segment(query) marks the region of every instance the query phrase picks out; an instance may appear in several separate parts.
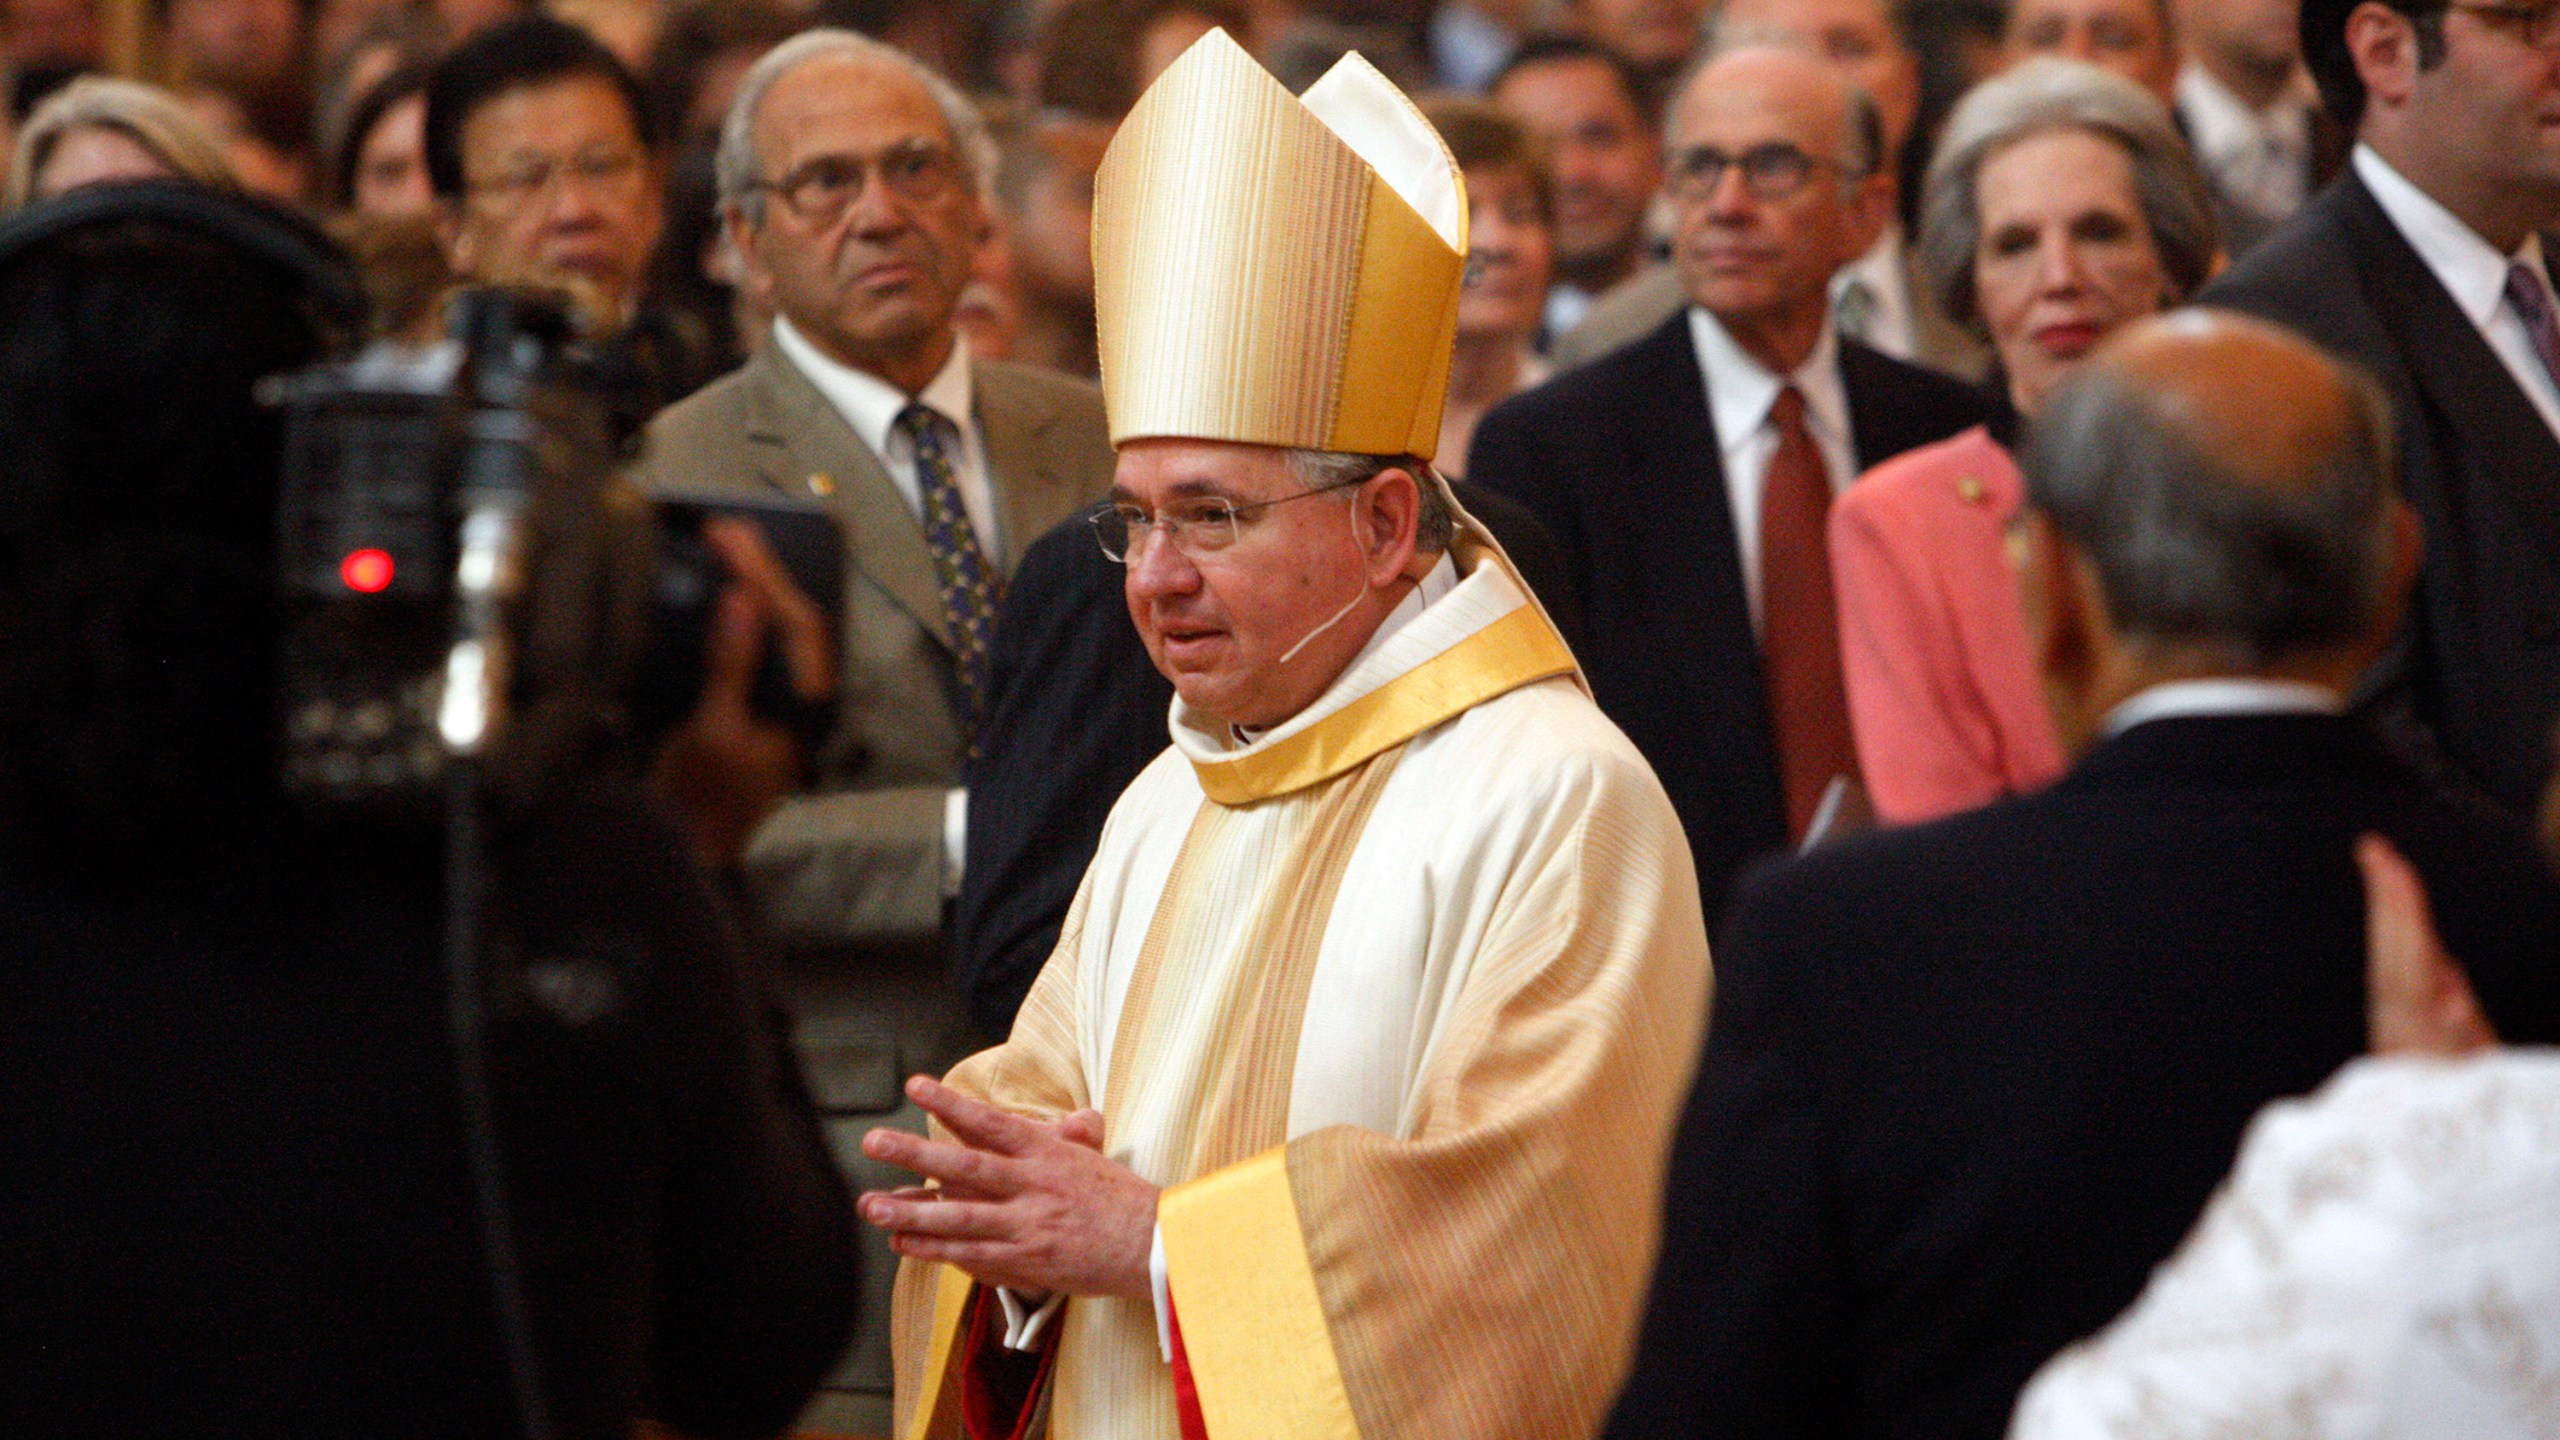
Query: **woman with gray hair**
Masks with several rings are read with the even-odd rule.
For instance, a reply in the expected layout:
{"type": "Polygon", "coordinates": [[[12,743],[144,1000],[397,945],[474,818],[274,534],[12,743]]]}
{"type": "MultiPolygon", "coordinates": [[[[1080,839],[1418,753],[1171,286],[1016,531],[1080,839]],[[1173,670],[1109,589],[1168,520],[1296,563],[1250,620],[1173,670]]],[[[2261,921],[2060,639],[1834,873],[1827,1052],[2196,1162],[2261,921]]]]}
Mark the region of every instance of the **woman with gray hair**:
{"type": "Polygon", "coordinates": [[[2005,537],[2023,499],[2022,477],[2009,451],[2017,422],[2116,328],[2185,300],[2218,264],[2209,198],[2189,152],[2160,100],[2126,80],[2077,62],[2038,58],[1974,89],[1952,113],[1925,181],[1918,255],[1945,312],[1990,340],[2012,416],[1881,465],[1842,495],[1829,521],[1845,680],[1859,762],[1878,817],[1895,824],[1937,818],[2044,785],[2064,769],[2015,590],[2005,537]]]}
{"type": "Polygon", "coordinates": [[[126,79],[83,75],[38,105],[19,132],[8,176],[5,205],[12,210],[86,184],[120,180],[171,179],[191,181],[224,190],[238,190],[239,180],[216,139],[175,97],[157,87],[126,79]]]}

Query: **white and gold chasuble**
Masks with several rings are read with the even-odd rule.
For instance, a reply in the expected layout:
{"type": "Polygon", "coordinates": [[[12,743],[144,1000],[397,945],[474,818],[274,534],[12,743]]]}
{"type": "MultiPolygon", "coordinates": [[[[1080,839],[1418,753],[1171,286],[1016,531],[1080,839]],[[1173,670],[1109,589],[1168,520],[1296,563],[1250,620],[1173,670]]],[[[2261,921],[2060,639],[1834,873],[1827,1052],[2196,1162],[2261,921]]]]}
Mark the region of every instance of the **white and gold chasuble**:
{"type": "MultiPolygon", "coordinates": [[[[1174,743],[1120,798],[1062,936],[1004,1045],[971,1058],[949,1077],[957,1088],[1047,1119],[1090,1104],[1105,1112],[1110,1156],[1167,1189],[1158,1213],[1169,1283],[1192,1381],[1212,1440],[1436,1437],[1440,1440],[1563,1440],[1593,1431],[1623,1374],[1654,1253],[1664,1155],[1703,1025],[1709,970],[1696,882],[1681,829],[1650,768],[1586,696],[1567,649],[1498,553],[1471,526],[1458,537],[1456,587],[1369,648],[1310,709],[1243,747],[1174,706],[1174,743]]],[[[1148,1303],[1077,1297],[1061,1314],[1049,1433],[1061,1440],[1173,1440],[1179,1433],[1172,1380],[1148,1303]]],[[[954,1268],[907,1262],[898,1279],[900,1437],[958,1435],[954,1350],[972,1281],[954,1268]]]]}

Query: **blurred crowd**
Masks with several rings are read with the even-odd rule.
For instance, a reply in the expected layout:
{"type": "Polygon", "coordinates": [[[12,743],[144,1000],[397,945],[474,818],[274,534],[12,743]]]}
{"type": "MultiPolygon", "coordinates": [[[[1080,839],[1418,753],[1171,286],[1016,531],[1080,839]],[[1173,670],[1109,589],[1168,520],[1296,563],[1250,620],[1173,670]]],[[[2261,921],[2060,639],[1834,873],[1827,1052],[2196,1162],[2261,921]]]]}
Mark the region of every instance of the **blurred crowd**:
{"type": "MultiPolygon", "coordinates": [[[[2217,215],[2236,249],[2284,218],[2337,155],[2294,54],[2291,5],[2215,0],[2124,0],[2025,0],[2010,14],[1988,0],[1741,0],[1717,10],[1697,0],[1266,0],[828,0],[602,0],[523,7],[497,0],[187,0],[127,5],[84,0],[12,0],[0,13],[0,58],[8,77],[8,199],[13,206],[93,180],[169,174],[267,195],[323,213],[365,260],[388,329],[432,325],[432,301],[452,274],[574,281],[617,324],[646,316],[658,334],[668,400],[733,367],[764,333],[716,214],[713,155],[721,121],[747,64],[781,38],[816,24],[842,25],[886,39],[955,81],[989,121],[999,163],[980,180],[992,205],[960,320],[974,352],[1089,375],[1094,368],[1087,227],[1091,176],[1112,129],[1147,82],[1209,26],[1225,27],[1295,87],[1355,48],[1409,91],[1443,94],[1473,182],[1482,284],[1471,291],[1449,433],[1460,448],[1485,405],[1544,376],[1551,355],[1586,359],[1632,323],[1573,336],[1597,301],[1660,267],[1671,239],[1660,124],[1671,86],[1708,26],[1790,35],[1842,68],[1877,104],[1895,212],[1839,288],[1848,324],[1888,349],[1978,377],[1985,357],[1899,269],[1934,132],[1965,89],[2026,54],[2066,54],[2126,76],[2171,106],[2205,164],[2217,215]],[[537,11],[582,29],[622,68],[610,103],[454,131],[442,160],[424,122],[434,63],[478,30],[537,11]],[[505,159],[574,156],[584,161],[555,189],[546,172],[482,178],[505,159]]],[[[1669,312],[1672,292],[1660,275],[1639,319],[1669,312]]]]}
{"type": "MultiPolygon", "coordinates": [[[[254,194],[315,217],[355,260],[378,337],[431,338],[456,285],[524,282],[565,291],[632,398],[634,479],[657,494],[775,495],[836,510],[852,567],[832,651],[835,727],[805,754],[766,751],[743,717],[652,777],[773,956],[802,1066],[839,1162],[868,1189],[901,1183],[858,1144],[870,1125],[923,1126],[896,1084],[1000,1038],[1055,940],[1112,798],[1163,744],[1167,690],[1125,620],[1143,582],[1083,521],[1113,484],[1096,333],[1095,182],[1114,134],[1151,80],[1215,28],[1297,91],[1355,52],[1417,97],[1464,176],[1469,241],[1434,465],[1503,541],[1571,644],[1596,701],[1660,775],[1695,860],[1719,974],[1707,1063],[1680,1137],[1664,1262],[1615,1434],[1993,1434],[2039,1363],[2123,1310],[2200,1210],[2259,1105],[2308,1090],[2365,1046],[2356,975],[2306,988],[2269,956],[2359,946],[2353,835],[2395,825],[2507,1039],[2560,1040],[2549,952],[2560,884],[2528,858],[2560,720],[2560,329],[2543,240],[2560,218],[2560,6],[2468,0],[449,0],[0,0],[9,210],[104,182],[157,179],[254,194]],[[2259,325],[2087,373],[2117,332],[2196,302],[2250,312],[2363,368],[2333,370],[2259,325]],[[2005,816],[1760,878],[1754,867],[1855,831],[2005,816]],[[1921,983],[1992,954],[1976,1011],[1921,983]],[[2295,831],[2267,821],[2269,788],[2324,797],[2295,831]],[[1892,1068],[1953,1034],[1973,1071],[1892,1068]],[[1826,1385],[1858,1343],[1875,1351],[1856,1394],[1826,1385]],[[2141,781],[2093,799],[2092,753],[2141,781]],[[2040,989],[2103,949],[2110,979],[2040,989]],[[1977,1233],[2006,1199],[2051,1221],[1977,1233]],[[2118,1225],[2065,1264],[2037,1247],[2118,1225]],[[2349,709],[2376,750],[2326,728],[2349,709]]],[[[890,1255],[872,1236],[858,1338],[804,1425],[843,1434],[887,1430],[890,1255]]],[[[2050,1385],[2030,1419],[2081,1403],[2050,1385]]]]}

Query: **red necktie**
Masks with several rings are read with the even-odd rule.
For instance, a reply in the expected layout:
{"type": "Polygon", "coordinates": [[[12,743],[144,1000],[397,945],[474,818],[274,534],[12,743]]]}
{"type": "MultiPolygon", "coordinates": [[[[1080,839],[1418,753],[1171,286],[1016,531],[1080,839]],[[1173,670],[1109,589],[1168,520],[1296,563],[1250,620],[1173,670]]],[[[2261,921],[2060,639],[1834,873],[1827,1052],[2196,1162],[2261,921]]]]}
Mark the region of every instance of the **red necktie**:
{"type": "Polygon", "coordinates": [[[1791,839],[1802,839],[1832,779],[1856,772],[1845,699],[1834,596],[1826,544],[1826,521],[1832,495],[1826,464],[1805,422],[1803,397],[1791,384],[1780,392],[1769,416],[1779,442],[1763,473],[1759,536],[1764,627],[1763,654],[1769,701],[1785,791],[1791,839]]]}

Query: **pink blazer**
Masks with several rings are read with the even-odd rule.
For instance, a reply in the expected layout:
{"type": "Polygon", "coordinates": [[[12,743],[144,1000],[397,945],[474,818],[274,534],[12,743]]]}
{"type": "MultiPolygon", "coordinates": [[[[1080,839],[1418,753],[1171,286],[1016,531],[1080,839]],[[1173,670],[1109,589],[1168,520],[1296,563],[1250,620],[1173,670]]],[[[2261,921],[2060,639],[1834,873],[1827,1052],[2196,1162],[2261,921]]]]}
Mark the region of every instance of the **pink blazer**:
{"type": "Polygon", "coordinates": [[[1889,824],[1942,817],[2041,786],[2061,775],[2064,765],[2029,648],[2003,534],[2023,500],[2023,476],[2009,454],[1978,427],[1878,466],[1841,494],[1830,513],[1828,537],[1836,588],[1844,670],[1855,744],[1875,810],[1889,824]]]}

